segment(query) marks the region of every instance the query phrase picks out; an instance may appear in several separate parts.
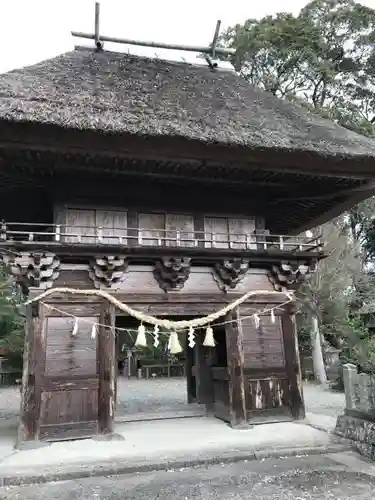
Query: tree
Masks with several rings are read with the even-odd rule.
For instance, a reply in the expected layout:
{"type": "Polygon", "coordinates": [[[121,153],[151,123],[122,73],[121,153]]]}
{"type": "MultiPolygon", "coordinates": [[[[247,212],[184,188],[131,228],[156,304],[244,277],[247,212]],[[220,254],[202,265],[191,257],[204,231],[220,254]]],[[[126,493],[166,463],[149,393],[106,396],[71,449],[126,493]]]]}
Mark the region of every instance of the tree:
{"type": "Polygon", "coordinates": [[[16,285],[4,266],[0,266],[0,346],[9,363],[18,368],[22,368],[22,356],[24,345],[24,319],[21,313],[20,307],[23,302],[23,297],[17,285],[16,285]]]}
{"type": "MultiPolygon", "coordinates": [[[[228,29],[221,38],[221,43],[237,50],[231,59],[236,70],[251,83],[282,98],[297,101],[311,110],[337,122],[349,129],[365,135],[375,135],[375,11],[350,0],[311,0],[296,17],[289,13],[281,13],[258,20],[252,19],[228,29]]],[[[308,341],[313,353],[315,374],[318,380],[325,381],[321,340],[327,339],[334,345],[348,345],[362,336],[360,321],[353,321],[353,314],[357,314],[363,302],[374,296],[373,277],[368,269],[368,263],[375,258],[375,224],[373,217],[375,202],[371,199],[359,205],[337,220],[319,229],[325,233],[331,253],[330,257],[320,263],[312,282],[301,291],[301,299],[304,305],[300,317],[302,341],[308,341]]]]}

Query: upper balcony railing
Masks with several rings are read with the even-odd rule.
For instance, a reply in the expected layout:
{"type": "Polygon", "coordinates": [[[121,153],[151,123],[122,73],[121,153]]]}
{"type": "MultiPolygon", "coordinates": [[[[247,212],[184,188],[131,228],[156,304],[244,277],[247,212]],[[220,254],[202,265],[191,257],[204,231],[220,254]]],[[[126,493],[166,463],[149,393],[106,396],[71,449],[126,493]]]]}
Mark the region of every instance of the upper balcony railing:
{"type": "Polygon", "coordinates": [[[200,231],[192,232],[187,231],[134,228],[108,228],[89,226],[70,226],[57,224],[25,223],[7,223],[3,221],[0,225],[0,242],[15,243],[25,243],[41,245],[86,245],[99,246],[112,245],[144,247],[204,248],[242,250],[275,250],[289,252],[319,252],[323,250],[323,245],[318,237],[308,237],[280,235],[274,235],[264,230],[250,234],[236,233],[227,233],[200,231]]]}

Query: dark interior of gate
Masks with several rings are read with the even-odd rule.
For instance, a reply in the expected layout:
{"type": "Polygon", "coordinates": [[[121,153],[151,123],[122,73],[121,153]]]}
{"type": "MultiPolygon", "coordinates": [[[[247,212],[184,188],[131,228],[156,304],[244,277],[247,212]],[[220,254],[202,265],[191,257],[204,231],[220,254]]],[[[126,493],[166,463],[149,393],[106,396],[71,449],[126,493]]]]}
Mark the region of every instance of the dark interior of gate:
{"type": "Polygon", "coordinates": [[[24,368],[23,410],[19,434],[19,442],[32,439],[47,441],[78,439],[113,432],[117,422],[211,415],[228,423],[234,428],[250,424],[284,420],[303,416],[303,404],[298,379],[298,358],[295,344],[293,320],[287,308],[280,307],[273,322],[270,316],[263,316],[260,324],[256,325],[250,315],[255,310],[259,310],[260,304],[244,305],[234,313],[228,314],[220,324],[214,325],[215,347],[204,347],[204,329],[196,331],[194,348],[190,347],[187,333],[181,332],[179,336],[183,351],[170,360],[170,356],[151,359],[147,348],[148,361],[144,350],[134,348],[137,322],[125,316],[116,316],[113,306],[86,300],[71,302],[47,302],[43,305],[34,305],[28,309],[26,362],[24,368]],[[99,325],[96,336],[92,335],[92,324],[99,325]],[[120,363],[126,357],[130,365],[120,363]],[[76,321],[79,326],[73,335],[76,321]],[[176,387],[180,392],[175,396],[176,387]]]}
{"type": "MultiPolygon", "coordinates": [[[[183,350],[179,353],[172,354],[168,348],[168,331],[162,329],[158,335],[156,345],[152,326],[146,327],[147,346],[136,346],[138,322],[129,316],[121,315],[116,315],[116,418],[116,422],[122,422],[202,416],[206,414],[205,406],[197,403],[195,369],[196,347],[190,347],[187,332],[182,330],[179,334],[179,340],[183,350]]],[[[193,318],[186,316],[170,318],[176,320],[188,320],[193,318]]]]}

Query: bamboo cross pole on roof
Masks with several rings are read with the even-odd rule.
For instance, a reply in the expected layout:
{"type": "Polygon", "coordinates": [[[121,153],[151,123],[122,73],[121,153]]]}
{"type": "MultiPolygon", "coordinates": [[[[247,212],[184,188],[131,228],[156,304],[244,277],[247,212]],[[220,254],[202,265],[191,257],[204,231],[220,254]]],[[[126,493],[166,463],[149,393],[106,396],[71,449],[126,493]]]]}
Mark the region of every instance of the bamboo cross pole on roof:
{"type": "Polygon", "coordinates": [[[215,32],[211,46],[200,46],[186,45],[162,43],[163,42],[144,41],[122,38],[100,35],[99,31],[100,21],[100,2],[95,2],[95,24],[94,33],[88,33],[73,31],[71,33],[73,37],[95,40],[96,49],[101,50],[103,47],[103,42],[109,42],[114,43],[157,48],[201,53],[214,57],[218,54],[223,55],[230,55],[235,53],[234,49],[219,47],[217,47],[217,43],[221,24],[221,20],[217,21],[215,32]]]}

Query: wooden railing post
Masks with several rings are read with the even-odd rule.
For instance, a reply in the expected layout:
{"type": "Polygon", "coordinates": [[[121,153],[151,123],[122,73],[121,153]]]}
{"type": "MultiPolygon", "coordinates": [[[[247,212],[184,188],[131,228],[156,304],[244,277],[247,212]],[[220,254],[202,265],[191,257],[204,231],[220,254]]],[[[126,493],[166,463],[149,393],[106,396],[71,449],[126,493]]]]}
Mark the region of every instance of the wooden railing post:
{"type": "Polygon", "coordinates": [[[61,236],[61,225],[59,224],[55,226],[55,240],[56,242],[60,242],[61,236]]]}
{"type": "Polygon", "coordinates": [[[355,386],[357,379],[357,369],[355,365],[349,363],[344,365],[343,366],[343,377],[345,392],[346,410],[352,410],[356,408],[355,393],[355,386]]]}
{"type": "Polygon", "coordinates": [[[7,239],[7,226],[4,220],[0,222],[0,240],[2,241],[6,241],[7,239]]]}
{"type": "Polygon", "coordinates": [[[98,243],[103,243],[103,232],[101,227],[97,227],[97,235],[98,243]]]}

